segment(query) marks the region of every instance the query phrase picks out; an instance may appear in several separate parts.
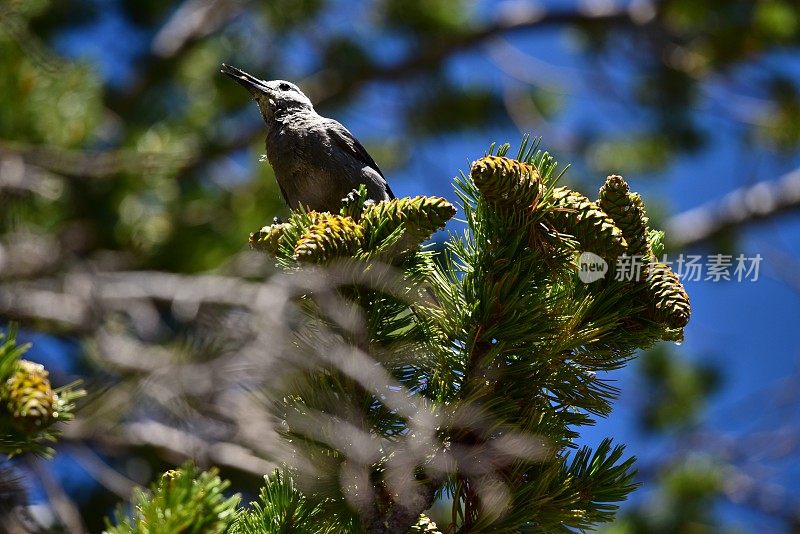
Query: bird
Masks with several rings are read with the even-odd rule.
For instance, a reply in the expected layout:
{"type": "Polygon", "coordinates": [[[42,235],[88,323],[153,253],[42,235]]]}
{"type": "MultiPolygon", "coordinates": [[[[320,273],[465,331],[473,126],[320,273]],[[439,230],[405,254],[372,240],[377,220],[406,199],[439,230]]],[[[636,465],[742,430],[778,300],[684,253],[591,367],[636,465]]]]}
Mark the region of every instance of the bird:
{"type": "Polygon", "coordinates": [[[339,212],[345,197],[362,184],[366,186],[368,200],[378,202],[395,198],[393,193],[377,163],[353,134],[336,120],[319,115],[315,110],[310,99],[293,83],[283,80],[261,80],[242,70],[223,63],[220,71],[230,77],[249,91],[255,100],[266,125],[266,146],[267,158],[274,171],[276,179],[284,199],[290,208],[332,212],[339,212]]]}

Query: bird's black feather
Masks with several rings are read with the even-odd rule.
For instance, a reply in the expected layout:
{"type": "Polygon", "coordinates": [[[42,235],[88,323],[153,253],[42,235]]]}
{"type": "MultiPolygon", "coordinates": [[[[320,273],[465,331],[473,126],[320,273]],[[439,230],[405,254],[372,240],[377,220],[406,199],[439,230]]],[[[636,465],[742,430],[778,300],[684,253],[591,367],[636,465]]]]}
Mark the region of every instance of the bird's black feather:
{"type": "Polygon", "coordinates": [[[384,180],[384,184],[386,192],[390,198],[396,198],[386,181],[383,173],[375,161],[359,141],[342,125],[339,122],[332,119],[326,119],[326,123],[329,128],[328,132],[331,139],[339,148],[349,153],[354,157],[377,172],[384,180]]]}

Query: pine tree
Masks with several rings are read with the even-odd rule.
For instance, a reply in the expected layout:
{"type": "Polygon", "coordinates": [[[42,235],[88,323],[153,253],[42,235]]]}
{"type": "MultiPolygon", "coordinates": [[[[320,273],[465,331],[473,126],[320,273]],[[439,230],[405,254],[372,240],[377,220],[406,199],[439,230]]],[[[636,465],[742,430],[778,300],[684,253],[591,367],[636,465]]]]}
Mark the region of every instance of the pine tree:
{"type": "MultiPolygon", "coordinates": [[[[647,279],[582,281],[578,275],[580,254],[590,251],[612,262],[625,255],[651,255],[660,248],[661,234],[650,229],[641,201],[620,177],[610,177],[597,202],[557,184],[560,174],[553,158],[525,138],[516,158],[507,157],[508,145],[492,149],[455,180],[465,232],[451,233],[440,256],[422,244],[457,212],[452,203],[437,197],[402,198],[378,203],[365,202],[363,189],[350,195],[339,214],[295,212],[286,222],[269,225],[251,235],[251,246],[274,256],[285,270],[338,269],[336,292],[343,304],[333,316],[312,291],[299,297],[305,318],[296,322],[295,343],[302,357],[283,364],[281,389],[264,393],[290,455],[281,470],[269,476],[257,502],[241,508],[234,522],[215,531],[245,532],[543,532],[588,529],[613,519],[618,506],[635,488],[634,458],[624,456],[624,447],[607,438],[593,449],[574,445],[582,427],[609,413],[618,392],[604,374],[625,365],[636,349],[678,337],[691,312],[685,290],[667,266],[656,265],[647,279]],[[452,512],[445,523],[431,521],[424,513],[439,499],[449,500],[452,512]],[[364,319],[358,328],[341,318],[349,314],[364,319]]],[[[136,528],[136,518],[121,531],[151,532],[136,528]]]]}

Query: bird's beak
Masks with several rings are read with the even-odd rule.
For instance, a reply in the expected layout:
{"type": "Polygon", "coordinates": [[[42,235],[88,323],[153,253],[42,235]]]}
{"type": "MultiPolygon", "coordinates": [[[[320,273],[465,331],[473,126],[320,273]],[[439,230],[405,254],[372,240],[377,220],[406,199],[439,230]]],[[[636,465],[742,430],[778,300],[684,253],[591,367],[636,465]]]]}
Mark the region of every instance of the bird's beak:
{"type": "Polygon", "coordinates": [[[247,89],[254,96],[269,94],[270,90],[265,81],[259,79],[235,67],[223,63],[221,67],[221,72],[225,74],[247,89]]]}

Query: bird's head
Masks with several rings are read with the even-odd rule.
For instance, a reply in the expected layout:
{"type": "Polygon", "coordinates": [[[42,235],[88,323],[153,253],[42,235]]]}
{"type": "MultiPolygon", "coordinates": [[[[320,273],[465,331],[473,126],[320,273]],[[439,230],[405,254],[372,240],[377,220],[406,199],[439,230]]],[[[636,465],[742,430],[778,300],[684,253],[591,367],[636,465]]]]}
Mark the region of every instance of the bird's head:
{"type": "Polygon", "coordinates": [[[220,71],[227,75],[244,87],[252,94],[258,105],[264,119],[268,121],[277,113],[296,110],[313,110],[313,105],[307,96],[293,83],[282,80],[263,81],[233,66],[223,64],[220,71]]]}

